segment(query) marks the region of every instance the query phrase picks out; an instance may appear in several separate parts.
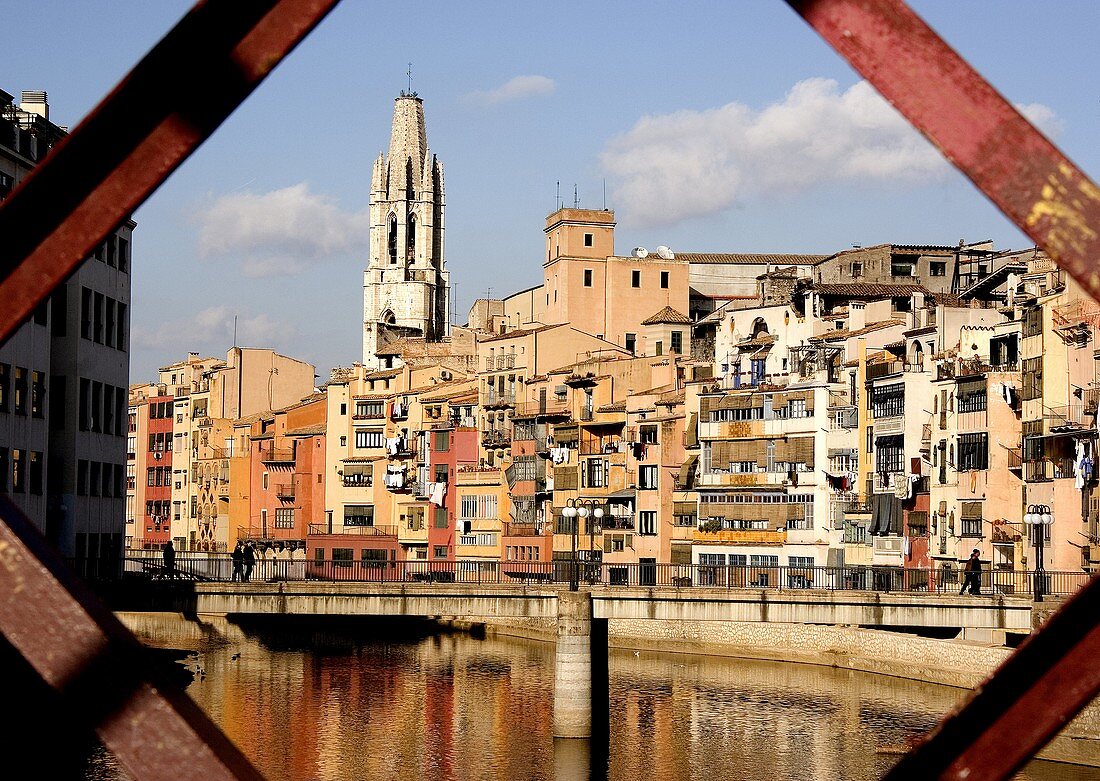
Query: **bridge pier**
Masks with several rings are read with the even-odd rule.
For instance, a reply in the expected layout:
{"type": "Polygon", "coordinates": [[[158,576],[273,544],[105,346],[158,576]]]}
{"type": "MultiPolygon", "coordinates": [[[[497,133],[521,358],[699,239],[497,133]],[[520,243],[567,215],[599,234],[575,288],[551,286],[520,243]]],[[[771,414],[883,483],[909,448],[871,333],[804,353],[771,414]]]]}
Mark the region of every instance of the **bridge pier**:
{"type": "Polygon", "coordinates": [[[587,591],[568,592],[558,594],[557,638],[555,658],[555,687],[553,721],[553,736],[561,738],[590,738],[593,733],[593,704],[598,709],[597,728],[601,730],[606,719],[608,684],[607,624],[605,619],[593,621],[591,593],[587,591]]]}

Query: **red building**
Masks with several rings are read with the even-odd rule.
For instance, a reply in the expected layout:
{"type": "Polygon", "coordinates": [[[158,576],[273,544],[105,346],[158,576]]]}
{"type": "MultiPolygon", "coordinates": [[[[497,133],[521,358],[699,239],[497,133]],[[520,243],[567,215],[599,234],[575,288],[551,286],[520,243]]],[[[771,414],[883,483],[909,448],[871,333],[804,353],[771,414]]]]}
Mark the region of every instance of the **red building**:
{"type": "Polygon", "coordinates": [[[452,417],[447,421],[433,424],[430,434],[430,453],[429,462],[430,480],[436,484],[444,484],[442,491],[442,503],[438,504],[429,496],[431,520],[428,530],[429,561],[455,562],[456,504],[456,473],[460,468],[478,465],[478,429],[452,417]]]}
{"type": "Polygon", "coordinates": [[[141,539],[141,547],[148,549],[160,549],[167,543],[171,536],[173,440],[173,418],[174,396],[162,395],[142,399],[136,406],[138,432],[145,431],[144,441],[136,444],[145,449],[143,453],[136,453],[135,486],[136,501],[135,514],[141,512],[142,526],[141,534],[134,536],[141,539]]]}

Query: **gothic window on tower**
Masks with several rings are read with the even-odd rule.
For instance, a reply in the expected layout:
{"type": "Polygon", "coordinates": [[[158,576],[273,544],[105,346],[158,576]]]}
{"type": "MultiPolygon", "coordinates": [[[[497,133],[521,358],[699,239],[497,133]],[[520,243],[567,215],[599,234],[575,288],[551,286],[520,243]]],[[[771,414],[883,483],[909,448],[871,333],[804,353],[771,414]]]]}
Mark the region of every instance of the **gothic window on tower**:
{"type": "Polygon", "coordinates": [[[397,265],[397,222],[396,215],[390,214],[388,234],[388,248],[389,264],[397,265]]]}
{"type": "Polygon", "coordinates": [[[415,244],[416,222],[415,214],[410,214],[407,221],[406,261],[406,263],[413,263],[415,260],[415,244]]]}

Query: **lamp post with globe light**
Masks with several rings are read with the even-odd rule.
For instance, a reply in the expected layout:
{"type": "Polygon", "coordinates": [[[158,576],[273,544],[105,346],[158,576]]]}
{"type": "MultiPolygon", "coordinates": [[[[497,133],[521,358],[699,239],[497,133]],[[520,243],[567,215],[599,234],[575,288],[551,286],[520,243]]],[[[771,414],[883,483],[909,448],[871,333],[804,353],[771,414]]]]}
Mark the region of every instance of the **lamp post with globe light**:
{"type": "Polygon", "coordinates": [[[576,519],[580,518],[585,520],[589,537],[589,547],[588,560],[590,564],[593,557],[594,536],[601,531],[600,521],[604,514],[604,509],[600,503],[590,500],[578,500],[570,498],[562,509],[562,516],[570,520],[572,549],[571,558],[570,591],[577,591],[579,587],[579,578],[577,552],[579,525],[576,519]],[[591,518],[591,523],[586,519],[591,518]]]}
{"type": "Polygon", "coordinates": [[[1046,534],[1053,522],[1053,516],[1049,507],[1045,505],[1035,504],[1029,506],[1027,512],[1024,517],[1024,521],[1031,529],[1035,539],[1036,555],[1034,598],[1035,602],[1042,602],[1045,589],[1044,558],[1044,543],[1046,534]]]}

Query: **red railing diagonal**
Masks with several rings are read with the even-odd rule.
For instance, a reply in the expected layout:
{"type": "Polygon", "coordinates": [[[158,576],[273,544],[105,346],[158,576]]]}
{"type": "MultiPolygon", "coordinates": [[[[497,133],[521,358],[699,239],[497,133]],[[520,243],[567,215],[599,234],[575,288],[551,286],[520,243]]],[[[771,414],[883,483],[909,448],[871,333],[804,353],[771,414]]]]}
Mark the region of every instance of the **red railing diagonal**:
{"type": "MultiPolygon", "coordinates": [[[[1100,189],[901,0],[788,0],[790,5],[996,205],[1012,221],[1095,298],[1100,298],[1100,189]]],[[[1100,651],[1100,585],[1094,580],[1064,609],[1077,623],[1058,617],[1040,630],[972,696],[959,712],[950,716],[888,775],[887,779],[1007,779],[1100,692],[1100,677],[1087,661],[1100,651]]]]}
{"type": "Polygon", "coordinates": [[[0,265],[0,343],[13,333],[40,303],[194,151],[339,0],[210,0],[198,3],[12,193],[0,207],[0,233],[5,239],[0,265]]]}

